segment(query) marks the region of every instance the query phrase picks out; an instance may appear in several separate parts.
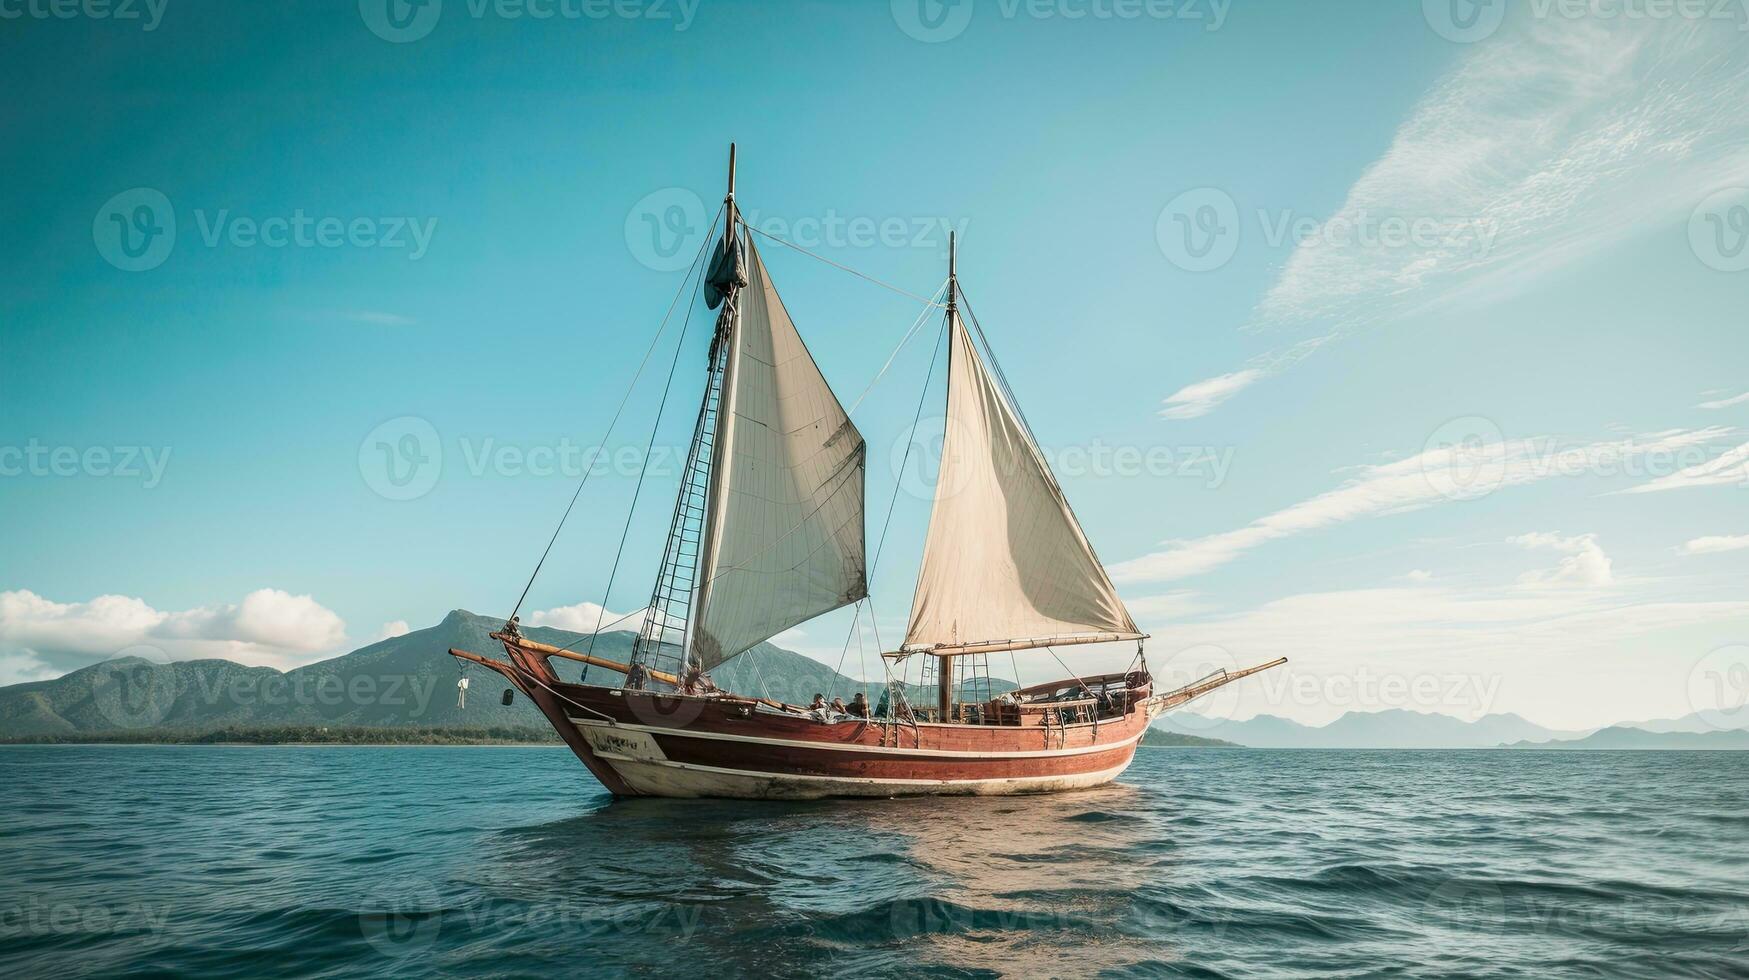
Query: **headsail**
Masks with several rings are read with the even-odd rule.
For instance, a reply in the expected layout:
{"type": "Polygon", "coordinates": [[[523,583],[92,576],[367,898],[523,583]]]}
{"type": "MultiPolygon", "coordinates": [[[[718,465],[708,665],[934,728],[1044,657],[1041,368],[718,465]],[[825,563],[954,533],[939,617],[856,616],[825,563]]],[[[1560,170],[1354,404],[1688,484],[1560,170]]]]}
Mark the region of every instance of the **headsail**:
{"type": "Polygon", "coordinates": [[[1141,638],[1136,625],[1116,592],[1031,437],[983,363],[964,324],[950,306],[949,325],[951,340],[946,429],[935,500],[904,650],[947,654],[1141,638]]]}
{"type": "Polygon", "coordinates": [[[865,443],[824,379],[788,315],[751,240],[744,239],[746,286],[737,291],[738,310],[726,341],[731,345],[723,378],[722,413],[715,445],[709,507],[699,561],[699,583],[689,644],[691,658],[707,669],[807,619],[863,598],[867,594],[864,530],[865,443]]]}

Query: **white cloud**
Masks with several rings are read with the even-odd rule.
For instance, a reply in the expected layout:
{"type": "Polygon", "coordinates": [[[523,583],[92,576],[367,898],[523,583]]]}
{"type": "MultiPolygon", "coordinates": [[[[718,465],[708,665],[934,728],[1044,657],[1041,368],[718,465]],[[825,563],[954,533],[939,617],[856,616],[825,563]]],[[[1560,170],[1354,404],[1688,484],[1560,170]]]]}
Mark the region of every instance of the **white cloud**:
{"type": "Polygon", "coordinates": [[[63,673],[44,663],[28,650],[18,652],[0,653],[0,687],[29,682],[51,679],[63,673]]]}
{"type": "Polygon", "coordinates": [[[1732,430],[1713,427],[1699,430],[1676,430],[1561,449],[1546,439],[1493,440],[1476,445],[1434,446],[1404,460],[1364,468],[1359,475],[1340,487],[1258,519],[1247,526],[1186,541],[1166,542],[1168,548],[1117,564],[1110,569],[1115,582],[1167,581],[1195,575],[1217,568],[1270,541],[1363,518],[1412,511],[1502,488],[1532,483],[1555,476],[1622,472],[1626,462],[1655,454],[1669,454],[1706,443],[1732,430]]]}
{"type": "Polygon", "coordinates": [[[1168,419],[1189,419],[1203,416],[1234,395],[1264,375],[1258,368],[1247,368],[1242,370],[1217,376],[1185,386],[1164,400],[1165,407],[1159,413],[1161,417],[1168,419]]]}
{"type": "Polygon", "coordinates": [[[1749,549],[1749,534],[1744,535],[1727,535],[1705,536],[1690,540],[1684,544],[1683,551],[1687,554],[1707,554],[1749,549]]]}
{"type": "Polygon", "coordinates": [[[1532,588],[1561,587],[1567,586],[1599,588],[1611,586],[1614,581],[1611,561],[1598,544],[1595,533],[1567,537],[1545,532],[1536,532],[1509,537],[1508,542],[1529,549],[1551,549],[1565,555],[1555,569],[1525,572],[1518,580],[1521,586],[1532,588]]]}
{"type": "Polygon", "coordinates": [[[308,596],[295,596],[277,589],[261,589],[246,595],[240,603],[171,612],[156,610],[139,598],[107,594],[81,603],[57,603],[27,590],[0,592],[0,656],[27,656],[59,672],[113,656],[127,649],[141,646],[172,660],[220,657],[241,663],[285,668],[315,659],[311,654],[333,650],[345,642],[344,621],[308,596]]]}
{"type": "Polygon", "coordinates": [[[585,601],[572,605],[528,613],[524,620],[529,626],[543,626],[584,634],[595,632],[598,628],[604,631],[619,629],[638,629],[639,623],[636,619],[644,610],[629,615],[606,610],[598,604],[585,601]]]}
{"type": "Polygon", "coordinates": [[[1723,453],[1711,460],[1685,468],[1669,475],[1617,492],[1634,494],[1703,487],[1735,485],[1741,488],[1749,488],[1749,443],[1744,443],[1723,453]]]}
{"type": "Polygon", "coordinates": [[[232,641],[292,651],[317,651],[331,649],[345,641],[344,621],[307,595],[297,596],[275,589],[261,589],[248,594],[240,603],[164,614],[162,620],[149,635],[169,639],[232,641]]]}
{"type": "Polygon", "coordinates": [[[103,657],[140,641],[168,618],[139,599],[116,595],[104,595],[83,603],[56,603],[27,590],[0,592],[0,647],[103,657]]]}
{"type": "Polygon", "coordinates": [[[1430,582],[1433,578],[1432,573],[1426,570],[1420,569],[1413,569],[1404,576],[1406,580],[1416,583],[1425,583],[1430,582]]]}
{"type": "Polygon", "coordinates": [[[406,620],[397,620],[384,623],[373,642],[380,642],[384,640],[404,635],[412,631],[410,625],[406,620]]]}
{"type": "Polygon", "coordinates": [[[1696,407],[1703,409],[1714,410],[1721,409],[1749,402],[1749,391],[1736,396],[1699,403],[1696,407]]]}

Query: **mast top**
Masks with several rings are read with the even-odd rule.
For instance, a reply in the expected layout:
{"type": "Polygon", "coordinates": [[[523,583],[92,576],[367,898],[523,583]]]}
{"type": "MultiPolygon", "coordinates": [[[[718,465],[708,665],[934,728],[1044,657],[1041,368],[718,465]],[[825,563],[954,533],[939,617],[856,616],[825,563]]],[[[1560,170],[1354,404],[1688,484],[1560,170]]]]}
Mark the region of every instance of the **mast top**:
{"type": "Polygon", "coordinates": [[[733,202],[735,193],[736,161],[736,146],[732,141],[729,150],[728,181],[728,187],[725,202],[733,202]]]}
{"type": "Polygon", "coordinates": [[[949,230],[949,276],[947,302],[947,311],[950,316],[956,311],[957,277],[957,245],[955,231],[949,230]]]}

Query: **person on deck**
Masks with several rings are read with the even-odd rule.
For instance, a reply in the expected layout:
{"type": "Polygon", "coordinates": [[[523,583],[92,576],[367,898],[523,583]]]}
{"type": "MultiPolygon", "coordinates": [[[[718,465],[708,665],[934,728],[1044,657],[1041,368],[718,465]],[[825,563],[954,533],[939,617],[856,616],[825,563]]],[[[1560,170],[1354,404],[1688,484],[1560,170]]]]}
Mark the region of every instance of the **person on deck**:
{"type": "Polygon", "coordinates": [[[856,692],[848,708],[848,713],[853,716],[865,719],[869,718],[869,705],[865,693],[856,692]]]}
{"type": "Polygon", "coordinates": [[[834,713],[842,715],[848,713],[847,706],[841,697],[835,696],[832,700],[830,705],[831,709],[834,713]]]}
{"type": "Polygon", "coordinates": [[[809,710],[819,711],[827,707],[825,696],[821,693],[816,693],[813,698],[809,706],[809,710]]]}

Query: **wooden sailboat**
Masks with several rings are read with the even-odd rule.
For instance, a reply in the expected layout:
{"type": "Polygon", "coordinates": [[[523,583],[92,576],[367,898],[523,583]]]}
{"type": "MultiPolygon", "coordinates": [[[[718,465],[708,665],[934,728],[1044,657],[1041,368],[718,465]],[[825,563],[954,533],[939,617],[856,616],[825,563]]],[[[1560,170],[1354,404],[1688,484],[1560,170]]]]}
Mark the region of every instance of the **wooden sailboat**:
{"type": "Polygon", "coordinates": [[[1042,792],[1093,786],[1113,780],[1127,767],[1151,719],[1206,692],[1284,661],[1209,676],[1173,691],[1155,692],[1139,631],[1092,549],[994,362],[986,359],[964,318],[951,244],[944,313],[949,352],[946,443],[907,635],[897,650],[882,655],[889,679],[880,707],[849,712],[808,708],[716,689],[707,672],[785,629],[868,597],[864,521],[865,442],[816,366],[780,299],[735,203],[733,147],[723,229],[703,284],[707,304],[718,311],[701,405],[655,588],[627,663],[528,640],[512,620],[497,634],[508,660],[452,649],[450,655],[494,669],[540,709],[570,748],[609,791],[622,796],[785,798],[1042,792]],[[985,659],[994,652],[1133,641],[1137,652],[1129,670],[1072,677],[993,695],[985,659]],[[912,705],[891,669],[915,657],[934,680],[935,704],[912,705]],[[557,658],[614,671],[612,685],[565,682],[552,667],[557,658]]]}

